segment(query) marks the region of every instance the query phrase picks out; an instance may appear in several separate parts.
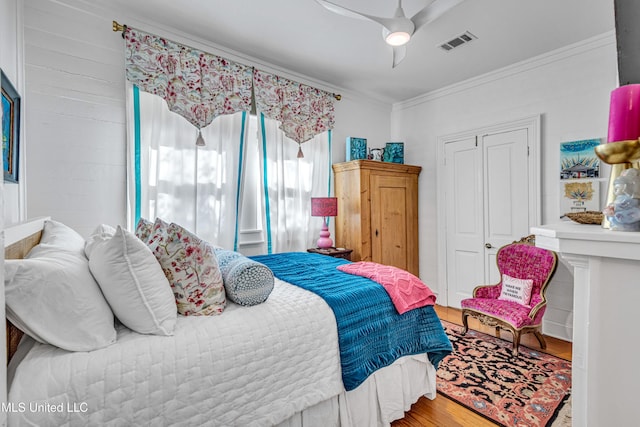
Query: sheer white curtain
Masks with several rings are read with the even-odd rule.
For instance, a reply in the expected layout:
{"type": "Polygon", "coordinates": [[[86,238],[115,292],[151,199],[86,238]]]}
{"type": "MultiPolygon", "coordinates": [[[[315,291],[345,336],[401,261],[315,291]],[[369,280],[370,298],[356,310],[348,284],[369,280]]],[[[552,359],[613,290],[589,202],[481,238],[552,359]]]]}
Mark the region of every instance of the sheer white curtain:
{"type": "MultiPolygon", "coordinates": [[[[241,113],[219,116],[201,132],[207,145],[199,147],[195,145],[197,129],[182,117],[169,111],[163,99],[139,90],[139,167],[135,168],[136,158],[135,146],[130,150],[131,164],[129,181],[132,224],[135,220],[136,214],[135,204],[138,203],[138,215],[153,220],[157,217],[169,222],[175,222],[192,231],[205,240],[226,248],[233,248],[237,227],[237,214],[240,209],[237,201],[241,200],[240,169],[242,153],[246,136],[247,114],[241,113]]],[[[133,134],[130,141],[135,141],[135,129],[130,129],[133,134]]]]}
{"type": "Polygon", "coordinates": [[[266,176],[267,194],[265,198],[267,243],[272,246],[267,249],[269,253],[293,251],[303,251],[310,247],[314,247],[324,218],[311,217],[311,197],[327,197],[329,190],[330,145],[328,131],[318,135],[301,145],[305,158],[297,158],[299,145],[285,136],[283,131],[278,128],[280,122],[258,115],[258,129],[260,145],[264,153],[263,172],[266,176]]]}

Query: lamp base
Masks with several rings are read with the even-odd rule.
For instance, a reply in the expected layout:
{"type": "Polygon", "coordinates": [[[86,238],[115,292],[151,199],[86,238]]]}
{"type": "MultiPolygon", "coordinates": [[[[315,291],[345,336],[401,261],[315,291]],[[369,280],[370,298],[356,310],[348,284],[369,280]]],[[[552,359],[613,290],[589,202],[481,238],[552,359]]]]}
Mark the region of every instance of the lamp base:
{"type": "MultiPolygon", "coordinates": [[[[616,179],[621,175],[624,170],[633,168],[640,169],[640,140],[624,140],[626,141],[611,142],[597,146],[594,151],[599,158],[606,163],[611,164],[611,169],[605,206],[609,206],[615,201],[616,197],[614,183],[616,179]]],[[[607,229],[611,228],[610,222],[606,215],[605,215],[601,224],[603,228],[607,229]]]]}
{"type": "Polygon", "coordinates": [[[317,241],[317,247],[321,249],[327,249],[333,247],[333,242],[331,238],[330,237],[330,231],[329,233],[327,222],[325,221],[322,228],[320,233],[320,237],[317,241]]]}

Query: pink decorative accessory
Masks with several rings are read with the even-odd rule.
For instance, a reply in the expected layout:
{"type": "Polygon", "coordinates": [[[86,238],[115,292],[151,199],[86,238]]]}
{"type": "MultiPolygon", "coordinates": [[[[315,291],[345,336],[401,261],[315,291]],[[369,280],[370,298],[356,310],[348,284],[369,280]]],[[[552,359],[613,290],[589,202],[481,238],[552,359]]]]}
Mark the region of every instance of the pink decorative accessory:
{"type": "Polygon", "coordinates": [[[336,268],[343,272],[368,278],[382,285],[389,295],[398,313],[401,314],[413,309],[430,305],[434,305],[436,301],[436,297],[428,286],[417,277],[409,272],[393,266],[385,265],[373,262],[360,261],[358,262],[340,265],[336,268]]]}
{"type": "Polygon", "coordinates": [[[609,117],[608,138],[608,142],[616,142],[628,140],[637,140],[640,136],[640,84],[630,84],[619,87],[611,92],[609,117]]]}
{"type": "Polygon", "coordinates": [[[323,221],[323,225],[320,233],[320,237],[317,242],[317,247],[323,249],[329,248],[333,246],[333,242],[330,237],[330,233],[328,227],[327,217],[333,217],[337,216],[337,198],[333,197],[320,197],[318,198],[311,198],[312,210],[311,215],[324,217],[323,221]]]}

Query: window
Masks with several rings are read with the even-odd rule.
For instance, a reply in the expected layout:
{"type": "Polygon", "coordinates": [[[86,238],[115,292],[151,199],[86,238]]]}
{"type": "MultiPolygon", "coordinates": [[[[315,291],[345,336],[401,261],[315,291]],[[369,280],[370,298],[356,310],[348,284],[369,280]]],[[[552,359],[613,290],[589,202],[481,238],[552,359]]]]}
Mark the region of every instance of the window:
{"type": "Polygon", "coordinates": [[[137,215],[152,220],[159,217],[168,222],[175,222],[190,230],[203,239],[228,249],[235,249],[248,255],[253,254],[304,250],[314,244],[322,219],[310,217],[310,197],[327,195],[330,169],[330,132],[318,135],[303,144],[304,158],[297,158],[299,146],[280,130],[278,121],[244,113],[219,116],[208,127],[201,129],[206,146],[196,146],[197,129],[183,118],[169,111],[165,102],[159,97],[140,91],[138,107],[132,101],[133,123],[139,127],[139,138],[131,136],[129,179],[130,217],[134,226],[137,215]]]}
{"type": "Polygon", "coordinates": [[[241,208],[239,214],[239,233],[238,240],[239,250],[243,247],[249,247],[246,251],[252,252],[250,248],[257,249],[256,246],[260,246],[260,250],[264,244],[263,217],[262,202],[263,195],[260,159],[261,160],[257,115],[252,115],[248,116],[249,122],[247,129],[244,166],[244,188],[242,192],[242,197],[241,208]]]}

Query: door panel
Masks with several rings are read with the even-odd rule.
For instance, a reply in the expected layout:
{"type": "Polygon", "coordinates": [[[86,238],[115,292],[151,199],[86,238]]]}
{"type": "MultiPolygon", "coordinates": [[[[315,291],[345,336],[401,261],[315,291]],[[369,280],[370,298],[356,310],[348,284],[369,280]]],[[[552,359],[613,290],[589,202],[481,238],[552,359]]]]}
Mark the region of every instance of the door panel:
{"type": "Polygon", "coordinates": [[[410,257],[408,252],[412,245],[406,239],[413,231],[409,232],[414,215],[410,200],[411,183],[409,178],[397,176],[371,175],[371,211],[372,261],[401,268],[417,275],[417,271],[407,263],[410,257]]]}
{"type": "Polygon", "coordinates": [[[529,229],[529,209],[528,202],[529,198],[527,146],[528,142],[526,128],[513,131],[505,132],[483,136],[482,141],[484,165],[484,225],[485,235],[484,242],[492,247],[486,250],[486,283],[495,283],[499,281],[499,275],[495,261],[495,254],[500,247],[526,236],[529,229]]]}
{"type": "Polygon", "coordinates": [[[482,283],[484,276],[483,219],[481,153],[476,144],[475,137],[447,143],[445,147],[446,169],[445,175],[447,216],[446,220],[447,234],[447,264],[448,300],[450,306],[460,307],[460,301],[471,296],[472,291],[475,286],[482,283]]]}

